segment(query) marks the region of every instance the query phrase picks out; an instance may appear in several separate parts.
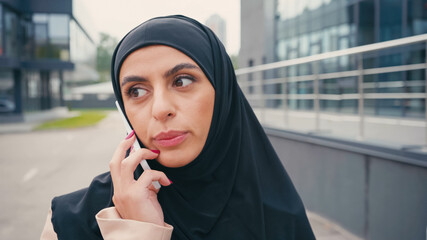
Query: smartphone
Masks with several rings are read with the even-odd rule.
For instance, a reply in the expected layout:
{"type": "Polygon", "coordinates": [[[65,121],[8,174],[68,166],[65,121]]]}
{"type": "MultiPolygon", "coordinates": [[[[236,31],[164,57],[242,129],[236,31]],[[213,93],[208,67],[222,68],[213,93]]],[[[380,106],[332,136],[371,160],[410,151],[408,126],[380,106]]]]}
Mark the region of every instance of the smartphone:
{"type": "MultiPolygon", "coordinates": [[[[127,135],[129,135],[132,131],[132,130],[123,112],[120,107],[119,103],[116,101],[115,103],[118,110],[120,114],[124,124],[127,135]]],[[[151,169],[146,160],[145,159],[140,162],[140,163],[143,169],[145,170],[149,170],[151,169]]],[[[140,149],[141,147],[139,144],[138,140],[135,140],[134,145],[133,143],[133,148],[136,150],[140,149]]],[[[153,183],[152,183],[155,188],[156,189],[160,189],[161,186],[158,181],[153,181],[153,183]]]]}

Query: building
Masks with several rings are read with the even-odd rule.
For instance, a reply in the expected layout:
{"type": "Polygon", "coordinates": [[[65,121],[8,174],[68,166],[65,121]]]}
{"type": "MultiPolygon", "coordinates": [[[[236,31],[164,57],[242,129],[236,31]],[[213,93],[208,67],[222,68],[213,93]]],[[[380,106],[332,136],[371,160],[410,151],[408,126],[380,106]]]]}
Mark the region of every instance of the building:
{"type": "Polygon", "coordinates": [[[72,81],[94,81],[97,77],[96,68],[96,45],[89,34],[90,22],[85,19],[84,9],[78,0],[0,0],[0,122],[24,120],[25,113],[52,109],[64,105],[63,93],[64,83],[72,81]]]}
{"type": "Polygon", "coordinates": [[[420,189],[407,193],[426,180],[427,121],[426,106],[427,66],[427,0],[241,0],[241,47],[239,55],[239,68],[236,72],[240,86],[253,108],[294,183],[308,211],[316,213],[332,221],[361,239],[422,239],[426,237],[425,191],[420,189]],[[395,157],[400,155],[406,157],[397,163],[395,157]],[[372,150],[379,154],[374,157],[368,156],[372,150]],[[406,156],[412,156],[417,159],[413,161],[406,156]],[[349,155],[341,155],[348,150],[349,155]]]}
{"type": "Polygon", "coordinates": [[[206,26],[208,26],[217,36],[226,48],[226,23],[224,19],[217,14],[215,14],[211,16],[206,20],[206,26]]]}
{"type": "MultiPolygon", "coordinates": [[[[427,33],[427,0],[421,0],[257,0],[241,1],[241,48],[239,56],[239,67],[243,68],[268,63],[299,58],[359,46],[392,40],[427,33]]],[[[421,70],[371,75],[364,78],[365,86],[372,86],[366,93],[425,93],[425,70],[421,70]]],[[[370,115],[397,117],[421,118],[425,117],[425,99],[419,98],[415,99],[390,98],[386,99],[373,99],[365,100],[364,112],[370,115]]],[[[379,52],[372,55],[367,54],[363,56],[365,68],[374,68],[403,65],[425,62],[426,55],[424,42],[406,48],[396,49],[379,52]]],[[[357,92],[357,77],[337,79],[325,79],[320,82],[320,94],[349,94],[357,92]]],[[[254,73],[247,76],[248,80],[308,75],[313,73],[313,67],[309,64],[290,67],[285,73],[278,71],[267,71],[263,73],[254,73]]],[[[339,113],[356,114],[358,103],[356,99],[347,99],[343,100],[320,100],[320,107],[322,111],[339,113]]],[[[319,73],[326,73],[357,69],[357,60],[353,57],[349,56],[331,61],[323,61],[319,67],[319,73]]],[[[287,84],[286,90],[288,94],[313,94],[313,82],[302,81],[287,84]]],[[[312,99],[300,99],[289,99],[287,107],[292,110],[303,110],[310,111],[315,107],[312,99]]],[[[263,89],[250,88],[248,92],[257,93],[280,94],[284,90],[271,84],[263,89]]],[[[265,106],[272,107],[280,106],[281,102],[276,100],[269,100],[265,106]]]]}

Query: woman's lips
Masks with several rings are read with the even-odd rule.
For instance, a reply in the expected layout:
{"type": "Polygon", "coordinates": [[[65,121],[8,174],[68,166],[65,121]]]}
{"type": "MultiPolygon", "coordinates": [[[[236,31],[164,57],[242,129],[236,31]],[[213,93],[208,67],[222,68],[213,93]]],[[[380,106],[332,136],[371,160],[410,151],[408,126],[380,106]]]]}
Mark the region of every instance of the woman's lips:
{"type": "Polygon", "coordinates": [[[175,146],[181,143],[185,140],[187,136],[187,132],[179,131],[169,131],[167,132],[162,132],[156,135],[153,140],[155,145],[163,147],[170,147],[175,146]]]}

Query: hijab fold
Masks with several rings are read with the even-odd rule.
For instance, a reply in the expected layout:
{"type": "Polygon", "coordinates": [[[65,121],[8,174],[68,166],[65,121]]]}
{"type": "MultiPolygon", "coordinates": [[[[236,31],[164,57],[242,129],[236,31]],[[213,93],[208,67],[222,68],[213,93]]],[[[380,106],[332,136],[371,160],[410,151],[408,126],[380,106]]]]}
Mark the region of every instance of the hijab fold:
{"type": "MultiPolygon", "coordinates": [[[[166,45],[181,51],[195,61],[203,71],[215,89],[215,105],[208,137],[202,151],[194,161],[184,167],[168,168],[155,161],[149,161],[151,168],[165,173],[175,183],[168,187],[162,187],[158,194],[158,198],[163,210],[166,222],[174,227],[171,239],[315,239],[306,216],[304,207],[290,179],[251,108],[238,85],[232,64],[222,44],[211,30],[193,19],[183,16],[177,15],[155,18],[143,23],[128,33],[117,46],[112,59],[112,78],[114,91],[118,102],[125,112],[120,88],[119,77],[121,65],[129,54],[142,47],[153,45],[166,45]]],[[[93,185],[78,196],[89,197],[83,200],[91,204],[74,204],[72,210],[62,211],[57,207],[52,216],[57,220],[62,218],[71,212],[83,218],[82,222],[96,223],[94,216],[87,216],[88,208],[99,210],[112,205],[111,198],[113,194],[111,180],[109,173],[100,180],[96,178],[93,185]]],[[[66,198],[54,199],[53,204],[57,206],[77,197],[73,193],[66,198]]],[[[90,233],[97,232],[89,225],[78,231],[90,233]]],[[[143,172],[140,166],[135,173],[136,178],[143,172]]],[[[58,223],[55,230],[60,229],[62,223],[58,223]]]]}

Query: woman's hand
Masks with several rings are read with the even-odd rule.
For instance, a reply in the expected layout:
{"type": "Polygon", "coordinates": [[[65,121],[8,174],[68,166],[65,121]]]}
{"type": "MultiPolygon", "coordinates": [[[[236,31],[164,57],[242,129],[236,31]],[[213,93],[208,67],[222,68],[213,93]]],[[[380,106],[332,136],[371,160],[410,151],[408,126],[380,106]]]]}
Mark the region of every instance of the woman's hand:
{"type": "Polygon", "coordinates": [[[138,180],[135,180],[133,174],[138,164],[144,159],[154,159],[159,155],[147,149],[132,150],[129,156],[125,158],[126,152],[133,144],[135,140],[135,134],[130,134],[126,139],[122,141],[116,150],[110,164],[110,168],[114,189],[113,202],[117,211],[123,219],[130,219],[139,221],[152,223],[164,226],[164,217],[162,209],[158,201],[157,196],[158,190],[156,190],[152,184],[153,181],[158,181],[162,186],[167,186],[172,183],[163,172],[151,170],[145,170],[138,180]]]}

